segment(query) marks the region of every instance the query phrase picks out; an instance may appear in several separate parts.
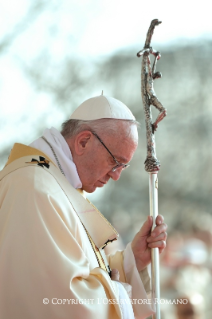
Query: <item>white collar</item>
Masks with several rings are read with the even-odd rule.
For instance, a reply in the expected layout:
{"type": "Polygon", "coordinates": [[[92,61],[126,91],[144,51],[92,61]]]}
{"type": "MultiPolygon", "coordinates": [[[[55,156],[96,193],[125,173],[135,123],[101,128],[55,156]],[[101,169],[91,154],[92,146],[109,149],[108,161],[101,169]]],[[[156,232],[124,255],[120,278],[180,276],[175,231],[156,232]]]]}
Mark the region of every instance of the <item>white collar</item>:
{"type": "MultiPolygon", "coordinates": [[[[66,141],[59,131],[52,127],[51,129],[46,129],[43,133],[43,135],[48,142],[49,142],[53,149],[64,172],[65,176],[71,185],[75,188],[81,188],[82,184],[77,171],[76,165],[74,164],[72,155],[68,145],[66,141]]],[[[33,147],[40,150],[44,153],[48,155],[57,166],[58,166],[57,162],[51,148],[50,147],[41,137],[30,144],[29,146],[33,147]]]]}

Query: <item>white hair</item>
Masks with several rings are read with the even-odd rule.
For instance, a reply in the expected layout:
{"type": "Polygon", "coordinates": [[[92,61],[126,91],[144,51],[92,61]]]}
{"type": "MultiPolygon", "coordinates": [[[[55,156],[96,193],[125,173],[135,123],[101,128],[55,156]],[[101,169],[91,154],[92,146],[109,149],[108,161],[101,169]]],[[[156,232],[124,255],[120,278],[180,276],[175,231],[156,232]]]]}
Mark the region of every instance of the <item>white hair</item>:
{"type": "Polygon", "coordinates": [[[117,128],[121,122],[125,125],[127,124],[126,130],[126,134],[127,136],[128,132],[127,128],[131,126],[131,125],[135,125],[137,126],[140,124],[135,120],[126,120],[116,119],[104,118],[102,119],[86,121],[82,120],[70,119],[66,121],[62,124],[62,129],[61,134],[62,134],[64,138],[70,138],[77,135],[79,133],[86,130],[93,131],[97,133],[111,134],[115,134],[117,132],[117,128]]]}

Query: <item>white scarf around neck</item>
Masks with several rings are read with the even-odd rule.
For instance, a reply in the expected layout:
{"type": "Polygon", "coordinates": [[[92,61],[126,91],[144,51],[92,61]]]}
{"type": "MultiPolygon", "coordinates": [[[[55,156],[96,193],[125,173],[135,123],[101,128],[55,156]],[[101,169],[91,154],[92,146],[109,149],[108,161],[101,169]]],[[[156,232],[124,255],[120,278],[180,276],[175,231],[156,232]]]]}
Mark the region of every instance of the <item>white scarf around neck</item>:
{"type": "MultiPolygon", "coordinates": [[[[82,186],[77,170],[76,165],[74,164],[72,155],[68,145],[66,141],[59,131],[52,127],[51,129],[46,129],[43,133],[43,135],[48,142],[49,142],[57,156],[59,162],[65,175],[65,176],[71,185],[75,188],[81,188],[82,186]]],[[[30,146],[39,150],[48,155],[57,166],[58,166],[58,164],[52,151],[50,147],[42,138],[39,138],[33,142],[28,146],[30,146]]]]}

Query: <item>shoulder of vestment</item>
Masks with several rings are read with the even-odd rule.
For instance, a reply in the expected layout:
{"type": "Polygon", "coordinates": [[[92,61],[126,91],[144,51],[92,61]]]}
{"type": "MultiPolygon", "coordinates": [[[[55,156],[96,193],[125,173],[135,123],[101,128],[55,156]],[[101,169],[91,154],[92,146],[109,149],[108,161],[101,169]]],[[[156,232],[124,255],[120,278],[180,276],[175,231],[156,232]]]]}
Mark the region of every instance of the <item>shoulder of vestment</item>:
{"type": "Polygon", "coordinates": [[[7,163],[3,170],[0,173],[0,181],[2,181],[9,176],[11,177],[13,173],[17,174],[18,169],[21,175],[26,178],[36,178],[37,182],[41,181],[40,186],[40,191],[48,192],[52,190],[54,192],[57,187],[60,191],[64,193],[72,208],[79,218],[81,222],[87,230],[98,248],[102,248],[108,243],[117,239],[118,233],[104,216],[100,213],[96,207],[82,196],[82,194],[72,187],[65,177],[58,168],[46,154],[34,148],[21,144],[15,144],[12,150],[7,163]]]}

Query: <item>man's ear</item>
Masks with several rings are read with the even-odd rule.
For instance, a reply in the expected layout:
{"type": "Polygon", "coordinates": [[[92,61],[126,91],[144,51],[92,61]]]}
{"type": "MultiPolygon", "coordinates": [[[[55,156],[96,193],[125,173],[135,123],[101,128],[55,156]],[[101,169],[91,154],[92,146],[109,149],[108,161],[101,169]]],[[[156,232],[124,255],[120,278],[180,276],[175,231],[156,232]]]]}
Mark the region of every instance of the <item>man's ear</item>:
{"type": "Polygon", "coordinates": [[[91,139],[92,137],[92,133],[89,131],[82,131],[75,137],[74,148],[75,146],[75,151],[77,155],[83,155],[88,148],[89,148],[91,139]]]}

